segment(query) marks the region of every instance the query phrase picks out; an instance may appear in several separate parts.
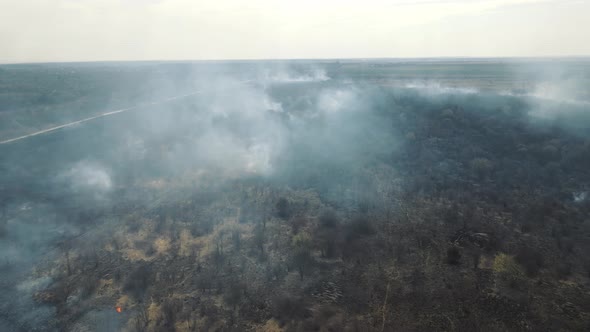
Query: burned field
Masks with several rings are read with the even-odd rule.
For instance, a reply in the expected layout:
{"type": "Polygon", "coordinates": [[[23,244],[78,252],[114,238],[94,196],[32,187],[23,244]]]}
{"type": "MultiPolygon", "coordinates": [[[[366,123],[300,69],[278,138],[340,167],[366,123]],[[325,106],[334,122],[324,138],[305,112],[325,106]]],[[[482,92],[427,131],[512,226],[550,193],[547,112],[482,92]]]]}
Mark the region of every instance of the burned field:
{"type": "MultiPolygon", "coordinates": [[[[124,64],[0,67],[2,86],[17,86],[28,94],[2,93],[2,140],[117,109],[143,104],[137,109],[9,143],[0,145],[0,284],[0,331],[424,331],[587,330],[590,326],[590,218],[590,122],[587,115],[590,107],[584,96],[540,96],[523,91],[535,83],[509,77],[512,70],[501,64],[477,63],[392,64],[340,62],[273,64],[124,64]],[[435,74],[438,83],[415,84],[435,74]]],[[[575,71],[590,65],[575,63],[575,71]]]]}

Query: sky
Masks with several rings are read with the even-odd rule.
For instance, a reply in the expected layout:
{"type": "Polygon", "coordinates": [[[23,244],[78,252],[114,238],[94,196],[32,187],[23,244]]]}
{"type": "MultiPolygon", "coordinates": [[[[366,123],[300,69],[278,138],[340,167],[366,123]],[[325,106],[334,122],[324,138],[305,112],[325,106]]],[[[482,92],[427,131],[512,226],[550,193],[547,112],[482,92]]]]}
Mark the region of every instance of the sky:
{"type": "Polygon", "coordinates": [[[0,0],[0,63],[86,61],[165,60],[344,58],[469,57],[483,57],[590,56],[590,0],[356,0],[252,0],[242,1],[220,0],[207,1],[199,0],[0,0]]]}

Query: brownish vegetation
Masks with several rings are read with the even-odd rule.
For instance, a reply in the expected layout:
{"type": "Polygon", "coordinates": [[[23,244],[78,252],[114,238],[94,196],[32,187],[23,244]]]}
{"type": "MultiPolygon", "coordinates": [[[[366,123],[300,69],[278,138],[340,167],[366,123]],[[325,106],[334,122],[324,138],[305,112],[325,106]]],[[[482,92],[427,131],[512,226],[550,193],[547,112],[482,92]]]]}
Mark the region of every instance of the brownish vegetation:
{"type": "MultiPolygon", "coordinates": [[[[412,141],[387,160],[375,162],[356,175],[362,181],[379,183],[355,192],[351,204],[343,205],[326,200],[320,191],[237,180],[214,192],[197,192],[142,208],[135,207],[111,218],[99,239],[89,251],[82,239],[72,240],[50,273],[58,280],[52,287],[35,295],[36,301],[57,307],[61,326],[67,328],[92,308],[121,306],[126,331],[189,331],[224,330],[296,331],[487,330],[586,330],[590,321],[588,287],[590,264],[585,254],[589,248],[588,204],[575,202],[567,195],[559,194],[574,185],[560,169],[582,172],[581,159],[589,145],[576,138],[561,139],[548,155],[543,142],[556,141],[552,133],[517,133],[521,136],[506,135],[506,130],[519,131],[519,122],[504,122],[499,116],[483,119],[458,107],[452,110],[454,119],[444,131],[430,130],[437,127],[436,112],[405,114],[413,121],[412,141]],[[503,128],[502,138],[513,137],[510,145],[494,143],[496,126],[503,128]],[[562,150],[557,171],[545,158],[552,158],[562,150]],[[475,133],[468,148],[456,143],[475,133]],[[455,166],[442,172],[435,169],[442,163],[455,166]],[[546,171],[559,178],[550,182],[546,171]],[[532,142],[526,135],[536,136],[532,142]]],[[[578,173],[580,177],[587,180],[588,174],[578,173]]]]}

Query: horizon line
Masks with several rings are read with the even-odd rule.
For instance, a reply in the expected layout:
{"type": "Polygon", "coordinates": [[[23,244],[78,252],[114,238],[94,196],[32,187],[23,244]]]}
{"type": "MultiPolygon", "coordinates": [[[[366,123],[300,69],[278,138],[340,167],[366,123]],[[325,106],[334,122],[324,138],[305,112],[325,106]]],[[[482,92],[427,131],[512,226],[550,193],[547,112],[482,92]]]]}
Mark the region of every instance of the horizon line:
{"type": "Polygon", "coordinates": [[[174,59],[126,60],[83,60],[61,61],[0,62],[0,66],[13,65],[32,65],[55,64],[81,64],[104,63],[172,63],[176,62],[187,63],[196,63],[201,62],[205,63],[218,62],[257,62],[304,61],[348,61],[355,60],[359,61],[376,60],[450,60],[458,59],[467,60],[496,60],[500,59],[509,60],[549,60],[572,59],[585,59],[590,60],[590,55],[544,55],[540,56],[443,56],[421,57],[345,57],[339,58],[335,57],[301,58],[234,58],[212,59],[174,59]]]}

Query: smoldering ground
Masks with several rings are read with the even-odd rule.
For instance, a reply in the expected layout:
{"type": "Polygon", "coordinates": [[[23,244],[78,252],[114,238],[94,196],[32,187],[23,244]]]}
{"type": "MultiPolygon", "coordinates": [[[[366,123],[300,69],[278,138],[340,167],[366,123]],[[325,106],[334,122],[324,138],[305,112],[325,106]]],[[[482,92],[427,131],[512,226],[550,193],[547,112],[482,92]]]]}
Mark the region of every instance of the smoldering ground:
{"type": "MultiPolygon", "coordinates": [[[[117,212],[127,205],[151,205],[172,191],[206,192],[241,181],[262,181],[276,188],[296,188],[314,191],[333,207],[356,209],[359,200],[377,202],[375,209],[386,209],[387,199],[424,185],[404,178],[385,187],[375,169],[388,174],[410,174],[413,165],[399,160],[420,160],[431,165],[432,176],[453,182],[468,166],[432,148],[439,139],[457,135],[452,144],[470,145],[460,138],[468,134],[461,124],[470,121],[484,125],[489,118],[494,118],[494,125],[518,126],[532,135],[550,130],[573,131],[579,137],[586,137],[582,129],[587,123],[588,106],[582,102],[548,101],[534,94],[507,94],[500,91],[481,91],[476,87],[447,87],[444,82],[416,82],[396,87],[357,81],[343,75],[333,75],[335,70],[318,65],[258,64],[248,68],[227,66],[182,70],[163,64],[166,74],[146,83],[145,91],[133,100],[156,101],[172,97],[175,91],[198,92],[189,97],[153,104],[128,112],[29,140],[2,146],[3,211],[0,238],[0,257],[4,258],[3,269],[10,272],[2,275],[6,286],[0,324],[16,330],[55,329],[49,322],[55,317],[55,308],[38,304],[32,299],[35,293],[54,284],[52,277],[34,274],[35,265],[64,255],[62,243],[82,234],[88,239],[117,225],[117,212]],[[439,126],[424,120],[442,114],[439,126]],[[18,303],[8,300],[14,297],[20,298],[18,303]]],[[[489,144],[511,144],[498,129],[498,142],[484,142],[474,148],[469,157],[495,157],[489,144]]],[[[586,192],[588,184],[579,181],[568,185],[573,193],[586,192]]],[[[576,201],[586,196],[575,194],[576,201]]],[[[534,155],[525,161],[534,162],[534,155]]]]}

